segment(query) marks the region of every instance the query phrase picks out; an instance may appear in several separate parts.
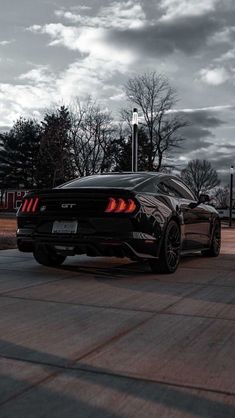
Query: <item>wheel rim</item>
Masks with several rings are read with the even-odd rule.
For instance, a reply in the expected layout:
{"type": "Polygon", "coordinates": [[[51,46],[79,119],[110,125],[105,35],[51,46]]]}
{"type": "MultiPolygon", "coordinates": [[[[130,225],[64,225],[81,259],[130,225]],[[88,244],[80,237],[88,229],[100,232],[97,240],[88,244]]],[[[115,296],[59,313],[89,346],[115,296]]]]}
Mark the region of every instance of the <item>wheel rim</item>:
{"type": "Polygon", "coordinates": [[[167,241],[167,256],[168,266],[172,269],[173,269],[178,265],[180,254],[180,231],[177,225],[172,225],[172,226],[169,231],[167,241]]]}
{"type": "Polygon", "coordinates": [[[213,242],[214,249],[217,253],[220,249],[221,243],[221,238],[220,227],[218,226],[216,226],[214,231],[213,242]]]}

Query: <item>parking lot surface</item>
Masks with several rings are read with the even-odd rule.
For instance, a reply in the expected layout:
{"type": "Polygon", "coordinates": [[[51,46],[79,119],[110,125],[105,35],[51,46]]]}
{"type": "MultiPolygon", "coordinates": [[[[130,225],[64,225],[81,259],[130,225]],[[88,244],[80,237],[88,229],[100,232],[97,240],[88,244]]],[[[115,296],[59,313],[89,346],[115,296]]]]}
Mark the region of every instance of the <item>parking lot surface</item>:
{"type": "Polygon", "coordinates": [[[222,253],[218,258],[205,258],[199,255],[184,257],[177,272],[172,275],[152,275],[147,264],[131,262],[127,259],[105,258],[95,259],[84,257],[69,258],[61,268],[48,268],[38,265],[30,254],[22,254],[15,250],[0,251],[0,417],[54,417],[58,418],[89,417],[101,418],[142,417],[188,418],[193,417],[224,418],[235,418],[235,230],[224,229],[222,253]]]}

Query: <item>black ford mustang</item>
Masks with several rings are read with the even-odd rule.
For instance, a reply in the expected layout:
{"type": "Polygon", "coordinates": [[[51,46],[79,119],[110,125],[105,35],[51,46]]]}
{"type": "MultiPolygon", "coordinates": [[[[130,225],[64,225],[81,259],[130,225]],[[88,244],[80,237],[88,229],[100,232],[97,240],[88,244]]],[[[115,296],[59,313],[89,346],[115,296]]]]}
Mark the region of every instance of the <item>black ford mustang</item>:
{"type": "Polygon", "coordinates": [[[51,190],[38,191],[29,193],[24,199],[17,215],[18,228],[17,233],[17,242],[19,250],[25,252],[33,252],[35,259],[41,264],[49,266],[57,266],[63,263],[67,255],[84,254],[91,256],[107,256],[126,257],[136,260],[143,259],[148,260],[153,272],[171,273],[175,271],[179,263],[181,253],[185,252],[200,251],[205,255],[214,257],[219,255],[220,250],[221,230],[219,217],[217,211],[211,206],[205,204],[210,198],[206,195],[201,195],[198,202],[190,189],[177,177],[168,174],[145,172],[135,173],[112,173],[101,175],[97,175],[76,179],[51,190]]]}

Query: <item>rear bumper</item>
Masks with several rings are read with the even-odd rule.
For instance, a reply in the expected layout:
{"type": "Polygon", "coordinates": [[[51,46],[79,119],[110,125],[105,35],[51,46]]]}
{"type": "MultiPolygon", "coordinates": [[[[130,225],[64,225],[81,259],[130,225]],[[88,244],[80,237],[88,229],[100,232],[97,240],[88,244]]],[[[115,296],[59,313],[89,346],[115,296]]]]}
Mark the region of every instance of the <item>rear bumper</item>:
{"type": "Polygon", "coordinates": [[[19,251],[28,252],[33,252],[37,245],[46,245],[55,248],[57,252],[65,255],[86,254],[89,256],[104,256],[127,257],[133,259],[150,259],[158,257],[158,243],[155,237],[141,232],[129,232],[128,234],[120,236],[96,235],[80,235],[76,234],[72,235],[52,234],[35,234],[33,230],[27,229],[18,229],[17,234],[17,243],[19,251]]]}

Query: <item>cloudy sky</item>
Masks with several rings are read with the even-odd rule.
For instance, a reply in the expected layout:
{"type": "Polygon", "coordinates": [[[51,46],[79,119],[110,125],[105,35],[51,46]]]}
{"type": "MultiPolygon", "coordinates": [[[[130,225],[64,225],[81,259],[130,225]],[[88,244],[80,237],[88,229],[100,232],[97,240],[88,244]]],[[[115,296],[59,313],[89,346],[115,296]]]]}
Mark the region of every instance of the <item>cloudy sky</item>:
{"type": "Polygon", "coordinates": [[[125,101],[123,86],[127,79],[137,73],[154,70],[168,76],[171,85],[177,89],[179,99],[176,108],[190,120],[191,124],[186,130],[185,134],[187,138],[181,151],[177,156],[177,164],[184,165],[189,160],[195,158],[208,158],[219,171],[223,181],[227,181],[229,165],[235,162],[235,0],[126,0],[122,1],[92,0],[0,0],[0,129],[5,130],[20,116],[40,117],[42,111],[52,104],[71,103],[76,96],[82,99],[91,94],[106,107],[112,110],[118,119],[118,111],[125,101]]]}

